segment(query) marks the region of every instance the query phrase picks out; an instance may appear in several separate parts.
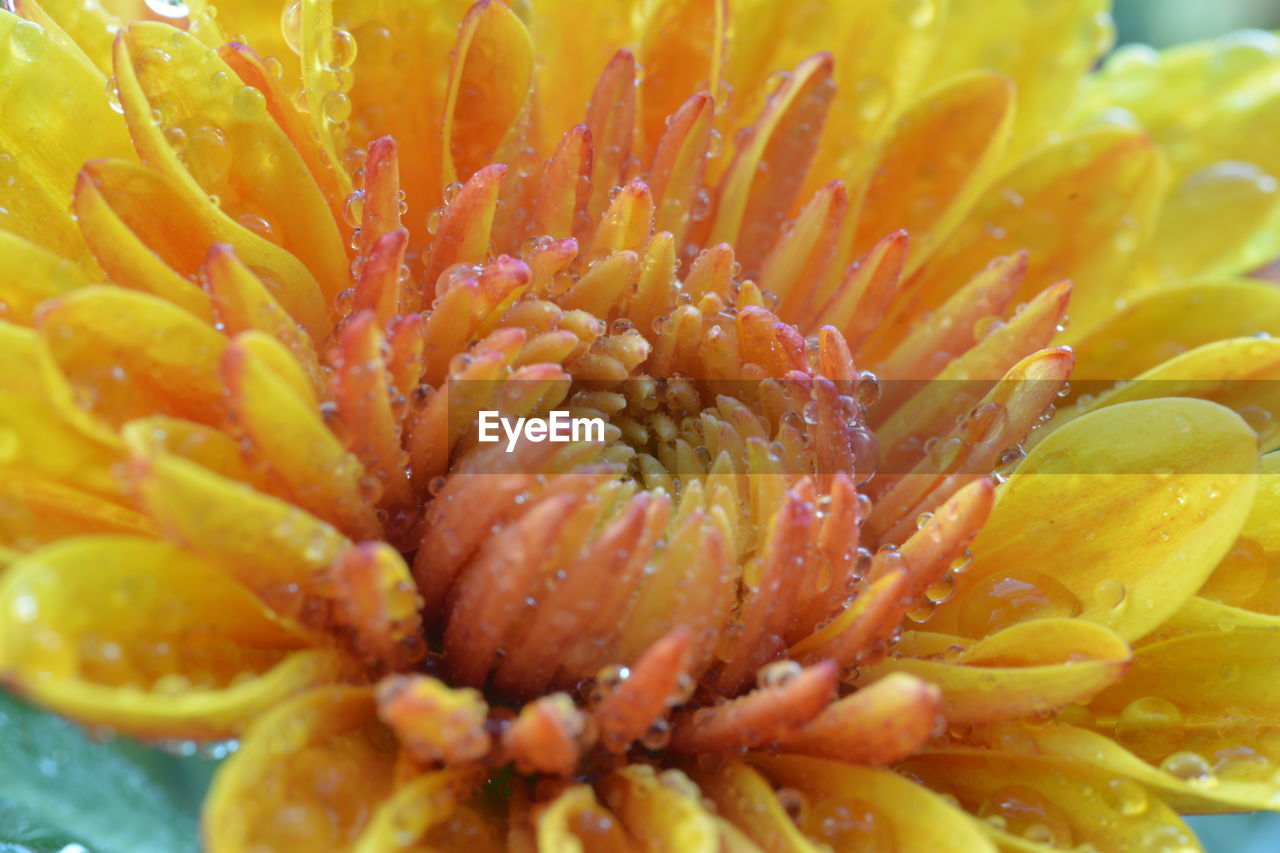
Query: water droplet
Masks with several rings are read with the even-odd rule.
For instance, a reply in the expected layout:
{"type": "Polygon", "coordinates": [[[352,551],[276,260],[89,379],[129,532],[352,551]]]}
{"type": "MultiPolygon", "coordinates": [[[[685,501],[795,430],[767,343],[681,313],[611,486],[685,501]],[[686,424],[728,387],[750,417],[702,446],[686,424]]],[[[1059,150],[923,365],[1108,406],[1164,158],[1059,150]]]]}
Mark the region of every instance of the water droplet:
{"type": "Polygon", "coordinates": [[[351,117],[352,105],[347,95],[339,91],[330,91],[325,94],[322,100],[322,110],[326,119],[335,124],[347,121],[351,117]]]}
{"type": "Polygon", "coordinates": [[[332,52],[331,67],[338,69],[350,68],[355,62],[357,51],[356,40],[349,30],[338,28],[333,31],[331,38],[331,48],[332,52]]]}
{"type": "Polygon", "coordinates": [[[363,216],[365,197],[364,190],[355,190],[345,198],[342,214],[345,223],[352,228],[356,228],[360,226],[363,216]]]}
{"type": "Polygon", "coordinates": [[[1000,629],[1030,619],[1078,616],[1082,609],[1081,602],[1074,593],[1058,580],[1030,569],[1019,569],[1007,572],[996,572],[977,583],[964,599],[959,618],[961,631],[965,636],[982,637],[1000,629]]]}
{"type": "Polygon", "coordinates": [[[947,600],[954,593],[956,586],[955,577],[949,572],[945,572],[941,577],[927,588],[926,593],[926,597],[935,604],[940,604],[947,600]]]}
{"type": "Polygon", "coordinates": [[[1212,787],[1217,784],[1217,780],[1210,765],[1204,757],[1197,753],[1189,751],[1180,751],[1169,755],[1160,762],[1160,769],[1194,786],[1203,788],[1212,787]]]}
{"type": "Polygon", "coordinates": [[[1120,607],[1125,600],[1126,592],[1124,584],[1114,579],[1105,579],[1098,582],[1094,589],[1094,599],[1098,606],[1108,609],[1114,609],[1120,607]]]}
{"type": "Polygon", "coordinates": [[[264,94],[253,86],[241,86],[236,91],[232,100],[233,112],[242,120],[249,121],[257,119],[266,113],[266,103],[264,94]]]}
{"type": "Polygon", "coordinates": [[[1124,746],[1147,760],[1157,760],[1176,750],[1185,737],[1184,719],[1178,708],[1170,702],[1162,698],[1149,696],[1132,701],[1122,709],[1115,723],[1116,739],[1124,746]]]}
{"type": "Polygon", "coordinates": [[[657,720],[648,727],[640,739],[641,745],[646,749],[653,751],[659,751],[666,748],[670,741],[672,733],[671,727],[666,720],[657,720]]]}
{"type": "Polygon", "coordinates": [[[804,668],[797,662],[789,660],[779,660],[766,665],[758,670],[756,679],[757,687],[764,689],[781,687],[802,673],[804,668]]]}
{"type": "Polygon", "coordinates": [[[804,826],[809,803],[806,794],[794,788],[785,787],[777,790],[774,793],[779,805],[792,821],[799,826],[804,826]]]}
{"type": "Polygon", "coordinates": [[[937,11],[934,0],[894,0],[894,11],[902,21],[912,28],[920,29],[928,26],[934,21],[937,11]]]}
{"type": "Polygon", "coordinates": [[[981,804],[978,811],[979,817],[986,819],[999,818],[1005,831],[1036,843],[1055,847],[1070,848],[1073,840],[1070,823],[1060,809],[1043,793],[1024,785],[1009,785],[992,792],[981,804]]]}
{"type": "Polygon", "coordinates": [[[41,26],[31,21],[19,20],[13,27],[9,34],[9,48],[13,56],[20,61],[31,62],[38,62],[43,56],[47,48],[45,32],[41,26]]]}
{"type": "Polygon", "coordinates": [[[1132,817],[1142,814],[1147,810],[1149,803],[1149,796],[1146,787],[1130,778],[1118,777],[1109,781],[1108,785],[1104,793],[1108,804],[1114,811],[1126,817],[1132,817]]]}
{"type": "Polygon", "coordinates": [[[302,33],[302,15],[301,0],[295,0],[282,11],[281,23],[281,31],[289,48],[297,55],[301,55],[302,51],[301,41],[302,33]]]}

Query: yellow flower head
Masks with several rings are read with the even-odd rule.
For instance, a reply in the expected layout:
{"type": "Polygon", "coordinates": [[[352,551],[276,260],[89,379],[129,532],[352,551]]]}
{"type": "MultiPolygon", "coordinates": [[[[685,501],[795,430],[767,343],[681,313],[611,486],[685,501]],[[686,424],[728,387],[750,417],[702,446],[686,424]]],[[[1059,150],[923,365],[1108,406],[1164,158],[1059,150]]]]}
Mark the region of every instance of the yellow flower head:
{"type": "Polygon", "coordinates": [[[1112,39],[1103,0],[610,0],[332,0],[110,3],[10,0],[0,23],[0,677],[10,689],[86,725],[152,740],[242,741],[215,779],[202,826],[208,850],[575,850],[1178,851],[1199,849],[1175,812],[1277,808],[1280,750],[1271,664],[1280,654],[1280,485],[1278,400],[1280,293],[1248,275],[1280,254],[1279,39],[1259,32],[1161,54],[1130,47],[1089,73],[1112,39]],[[604,424],[597,441],[481,440],[485,417],[540,419],[555,410],[604,424]]]}

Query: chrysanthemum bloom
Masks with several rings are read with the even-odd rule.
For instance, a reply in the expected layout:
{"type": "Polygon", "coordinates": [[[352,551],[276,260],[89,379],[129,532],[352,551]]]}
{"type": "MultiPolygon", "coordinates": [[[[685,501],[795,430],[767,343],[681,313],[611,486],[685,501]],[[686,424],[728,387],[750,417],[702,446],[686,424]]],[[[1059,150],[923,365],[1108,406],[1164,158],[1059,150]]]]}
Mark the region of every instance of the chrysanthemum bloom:
{"type": "Polygon", "coordinates": [[[0,535],[0,674],[11,689],[94,729],[166,741],[242,741],[216,777],[203,824],[209,850],[1133,850],[1198,850],[1176,813],[1277,807],[1280,501],[1270,383],[1280,371],[1280,293],[1244,276],[1278,254],[1280,46],[1264,33],[1159,54],[1129,50],[1086,79],[1112,32],[1101,0],[912,0],[427,3],[416,0],[109,4],[16,0],[0,16],[0,535]],[[477,414],[536,415],[558,408],[607,421],[605,442],[480,444],[477,414]],[[1096,396],[1066,388],[1074,376],[1108,383],[1096,396]]]}

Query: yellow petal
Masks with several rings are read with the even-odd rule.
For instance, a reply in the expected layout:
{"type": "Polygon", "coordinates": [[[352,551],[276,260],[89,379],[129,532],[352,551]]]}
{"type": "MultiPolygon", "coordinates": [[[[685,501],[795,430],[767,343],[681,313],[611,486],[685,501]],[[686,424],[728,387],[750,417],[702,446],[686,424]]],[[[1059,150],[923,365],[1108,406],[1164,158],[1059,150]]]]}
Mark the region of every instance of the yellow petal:
{"type": "Polygon", "coordinates": [[[1275,177],[1253,163],[1236,160],[1223,160],[1206,166],[1181,178],[1164,200],[1153,241],[1151,262],[1157,275],[1169,280],[1184,278],[1248,272],[1265,265],[1280,253],[1280,188],[1275,177]]]}
{"type": "Polygon", "coordinates": [[[690,853],[716,853],[719,849],[719,831],[711,812],[701,804],[696,786],[679,770],[664,770],[660,776],[649,766],[630,765],[611,774],[601,783],[608,805],[619,816],[628,832],[646,850],[678,850],[690,853]]]}
{"type": "MultiPolygon", "coordinates": [[[[1268,672],[1280,647],[1274,626],[1238,627],[1225,632],[1220,626],[1206,632],[1183,635],[1138,648],[1128,677],[1100,694],[1090,704],[1096,727],[1148,762],[1159,763],[1164,770],[1206,791],[1206,799],[1215,800],[1218,783],[1262,783],[1221,793],[1221,802],[1256,808],[1280,806],[1280,796],[1273,795],[1274,762],[1280,758],[1280,692],[1268,672]]],[[[1183,791],[1183,803],[1198,799],[1193,791],[1183,791]]]]}
{"type": "Polygon", "coordinates": [[[43,396],[43,386],[39,372],[40,354],[40,340],[38,334],[30,329],[0,320],[0,391],[36,398],[43,396]]]}
{"type": "MultiPolygon", "coordinates": [[[[46,477],[24,471],[7,471],[0,481],[0,541],[20,551],[32,550],[40,545],[79,535],[97,533],[120,533],[153,535],[157,532],[154,523],[145,516],[113,500],[72,487],[46,477]]],[[[9,440],[0,435],[0,442],[9,440]]]]}
{"type": "Polygon", "coordinates": [[[667,118],[674,114],[686,97],[703,88],[713,93],[718,92],[726,50],[729,6],[727,0],[678,0],[674,2],[650,5],[642,23],[637,60],[645,71],[640,87],[640,130],[650,150],[665,131],[667,118]]]}
{"type": "MultiPolygon", "coordinates": [[[[864,677],[874,681],[893,673],[908,673],[938,686],[943,692],[943,714],[948,722],[959,724],[1020,718],[1048,712],[1073,702],[1082,703],[1123,676],[1130,659],[1129,647],[1108,629],[1087,622],[1064,619],[1040,619],[1011,626],[965,648],[946,661],[920,659],[916,644],[921,642],[908,633],[895,649],[897,654],[870,669],[864,677]]],[[[930,646],[938,643],[937,637],[930,637],[930,646]]]]}
{"type": "Polygon", "coordinates": [[[112,470],[122,458],[117,445],[105,445],[86,436],[59,417],[58,410],[43,399],[0,390],[0,426],[6,433],[4,466],[58,482],[111,499],[121,500],[121,486],[112,470]]]}
{"type": "Polygon", "coordinates": [[[396,753],[394,738],[376,719],[371,691],[367,688],[331,686],[309,691],[282,703],[260,718],[242,739],[241,747],[219,767],[204,807],[201,827],[204,844],[209,853],[244,853],[258,849],[346,851],[353,847],[378,807],[390,793],[396,753]]]}
{"type": "Polygon", "coordinates": [[[66,206],[78,171],[85,161],[95,157],[132,157],[132,148],[122,119],[107,105],[106,78],[81,54],[69,49],[38,24],[5,12],[0,15],[0,44],[7,45],[0,62],[0,78],[8,83],[0,97],[0,113],[6,117],[0,131],[0,229],[10,231],[73,261],[94,267],[66,206]]]}
{"type": "Polygon", "coordinates": [[[87,284],[88,279],[77,265],[15,234],[0,231],[0,267],[7,271],[0,279],[0,319],[13,323],[28,325],[32,323],[36,306],[41,302],[87,284]]]}
{"type": "Polygon", "coordinates": [[[115,424],[137,416],[162,413],[218,425],[226,408],[216,367],[227,342],[223,336],[187,312],[156,296],[114,287],[94,286],[76,290],[48,305],[39,318],[40,333],[55,362],[88,408],[104,419],[115,424]]]}
{"type": "Polygon", "coordinates": [[[355,853],[381,853],[388,850],[406,848],[434,827],[444,822],[479,780],[479,764],[470,768],[444,770],[426,773],[400,787],[378,806],[367,825],[361,832],[354,848],[355,853]]]}
{"type": "MultiPolygon", "coordinates": [[[[135,145],[144,161],[168,179],[177,195],[191,200],[216,195],[218,211],[204,217],[234,228],[240,227],[224,220],[256,217],[268,222],[273,238],[307,268],[330,301],[347,286],[348,266],[341,235],[327,202],[291,140],[268,113],[264,96],[255,88],[241,85],[237,75],[216,53],[186,33],[169,26],[144,22],[131,26],[115,45],[115,70],[121,101],[135,145]],[[199,69],[200,83],[190,83],[181,74],[187,69],[199,69]],[[152,115],[158,109],[164,125],[152,115]]],[[[230,240],[245,263],[255,265],[238,241],[230,240]]]]}
{"type": "Polygon", "coordinates": [[[1181,45],[1160,54],[1137,44],[1115,52],[1099,74],[1087,79],[1081,106],[1081,119],[1092,120],[1118,107],[1137,117],[1166,150],[1175,174],[1181,176],[1212,163],[1231,160],[1254,164],[1270,175],[1280,174],[1280,156],[1265,140],[1274,129],[1275,109],[1280,92],[1275,73],[1280,66],[1280,46],[1275,35],[1257,30],[1247,30],[1212,41],[1181,45]]]}
{"type": "Polygon", "coordinates": [[[211,244],[229,243],[239,259],[262,279],[275,298],[299,322],[315,334],[330,327],[328,311],[315,280],[296,257],[231,220],[199,191],[194,191],[152,169],[119,160],[97,160],[86,165],[77,188],[78,205],[85,208],[87,217],[81,224],[90,245],[109,251],[109,259],[124,267],[138,265],[135,255],[145,247],[173,271],[195,282],[211,244]],[[122,225],[135,237],[127,249],[114,243],[122,225]]]}
{"type": "MultiPolygon", "coordinates": [[[[965,810],[986,819],[972,822],[1005,849],[1036,853],[1088,843],[1101,850],[1148,849],[1201,850],[1194,836],[1169,806],[1126,777],[1114,788],[1115,772],[1094,763],[1100,756],[1089,756],[1084,760],[1050,760],[1036,753],[1034,746],[1013,750],[957,747],[923,753],[899,768],[901,773],[921,780],[931,790],[953,796],[965,810]]],[[[1026,740],[1011,738],[1014,747],[1022,746],[1026,740]]]]}
{"type": "Polygon", "coordinates": [[[895,773],[810,757],[757,755],[750,756],[749,762],[762,770],[777,784],[798,790],[807,797],[811,814],[820,830],[830,826],[829,833],[815,832],[813,838],[837,848],[866,844],[873,848],[888,847],[902,853],[938,853],[944,851],[971,853],[994,853],[995,847],[958,811],[923,787],[908,781],[895,773]],[[822,820],[823,815],[834,815],[836,819],[828,823],[822,820]],[[847,816],[841,821],[841,807],[847,816]]]}
{"type": "Polygon", "coordinates": [[[622,829],[617,818],[600,804],[589,786],[575,785],[568,788],[539,813],[536,819],[536,834],[538,849],[566,853],[618,853],[631,849],[630,840],[622,829]]]}
{"type": "Polygon", "coordinates": [[[1255,280],[1242,279],[1226,281],[1197,283],[1159,289],[1142,295],[1084,334],[1075,334],[1076,327],[1069,327],[1065,340],[1073,345],[1077,358],[1071,381],[1078,385],[1080,380],[1114,380],[1129,379],[1193,348],[1228,338],[1253,336],[1264,333],[1280,336],[1280,290],[1275,285],[1255,280]]]}
{"type": "Polygon", "coordinates": [[[746,765],[734,763],[714,771],[694,775],[704,795],[716,804],[718,814],[731,822],[763,849],[780,853],[816,853],[820,848],[804,835],[784,809],[772,786],[757,771],[746,765]]]}
{"type": "Polygon", "coordinates": [[[264,462],[270,464],[288,486],[296,504],[359,538],[378,538],[372,508],[361,494],[362,467],[323,422],[303,373],[285,347],[263,333],[251,331],[242,334],[228,347],[222,365],[232,412],[264,462]]]}
{"type": "Polygon", "coordinates": [[[49,29],[46,19],[54,21],[56,25],[85,55],[103,75],[111,75],[111,55],[112,35],[121,23],[119,17],[99,4],[90,5],[73,0],[41,0],[38,6],[30,0],[17,0],[12,6],[18,14],[49,29]]]}
{"type": "MultiPolygon", "coordinates": [[[[185,309],[199,319],[210,322],[213,314],[209,296],[194,282],[183,277],[147,244],[147,225],[164,216],[152,205],[146,209],[145,222],[129,221],[122,217],[138,213],[137,206],[149,194],[142,187],[115,184],[105,193],[103,183],[111,180],[98,165],[92,164],[78,175],[73,206],[82,235],[103,268],[114,284],[154,295],[185,309]],[[124,203],[120,213],[113,209],[112,201],[124,203]],[[126,200],[120,194],[132,195],[131,189],[138,190],[137,196],[126,200]]],[[[139,177],[146,172],[130,163],[104,167],[115,174],[137,172],[139,177]]],[[[174,222],[167,222],[166,227],[172,232],[174,222]]],[[[189,239],[199,234],[179,235],[189,239]]]]}
{"type": "Polygon", "coordinates": [[[955,594],[934,612],[929,629],[979,638],[1003,626],[1033,618],[1080,615],[1110,628],[1127,641],[1143,635],[1173,613],[1198,588],[1234,540],[1246,518],[1257,486],[1256,436],[1238,416],[1223,407],[1195,399],[1160,399],[1111,406],[1073,421],[1040,442],[1000,491],[991,516],[972,546],[974,566],[958,576],[955,594]]]}
{"type": "MultiPolygon", "coordinates": [[[[1054,762],[1090,764],[1117,776],[1127,777],[1134,782],[1126,784],[1124,779],[1112,779],[1104,793],[1110,802],[1128,811],[1146,806],[1144,798],[1153,794],[1181,812],[1210,813],[1237,811],[1243,809],[1274,809],[1280,805],[1280,797],[1266,778],[1242,779],[1229,776],[1215,777],[1212,781],[1195,777],[1184,778],[1154,767],[1105,737],[1095,732],[1060,723],[1038,726],[1012,722],[997,732],[994,738],[1013,744],[1032,747],[1041,758],[1054,762]]],[[[1259,761],[1254,768],[1265,771],[1265,763],[1259,761]]],[[[1175,761],[1172,768],[1179,769],[1175,761]]]]}
{"type": "Polygon", "coordinates": [[[1280,422],[1275,421],[1275,414],[1280,411],[1280,389],[1276,381],[1280,376],[1280,339],[1249,337],[1219,341],[1201,346],[1158,365],[1128,382],[1089,398],[1082,397],[1076,404],[1062,412],[1052,425],[1054,429],[1083,414],[1121,403],[1163,397],[1193,397],[1211,401],[1236,411],[1256,433],[1262,452],[1268,452],[1280,445],[1280,422]]]}
{"type": "Polygon", "coordinates": [[[1114,41],[1114,29],[1105,0],[1071,0],[1036,9],[1017,0],[952,0],[928,75],[930,81],[940,81],[965,70],[985,68],[1011,77],[1018,91],[1018,111],[1013,150],[1020,153],[1045,142],[1050,132],[1060,127],[1063,114],[1071,108],[1080,80],[1099,56],[1107,52],[1114,41]]]}
{"type": "Polygon", "coordinates": [[[1023,299],[1064,278],[1078,283],[1070,305],[1073,323],[1085,329],[1112,312],[1115,298],[1124,294],[1125,273],[1132,268],[1152,223],[1163,179],[1160,157],[1149,139],[1133,130],[1104,129],[1073,134],[1052,145],[1040,149],[990,186],[962,223],[925,264],[911,288],[913,299],[898,305],[895,324],[939,305],[950,292],[982,269],[992,258],[1024,249],[1028,251],[1028,269],[1019,297],[1023,299]]]}
{"type": "MultiPolygon", "coordinates": [[[[541,93],[548,93],[549,97],[538,97],[536,105],[540,152],[548,156],[563,132],[582,119],[598,77],[619,45],[634,43],[633,26],[642,5],[636,0],[618,0],[608,3],[582,3],[577,0],[545,0],[533,8],[516,4],[517,11],[528,8],[522,15],[531,33],[536,56],[535,69],[536,88],[541,93]],[[558,61],[565,56],[575,57],[573,62],[558,61]]],[[[687,97],[694,92],[681,93],[687,97]]]]}
{"type": "Polygon", "coordinates": [[[194,463],[152,447],[133,447],[132,473],[140,498],[165,535],[216,563],[272,604],[301,606],[299,591],[314,588],[316,570],[329,566],[349,543],[333,528],[287,502],[265,495],[239,482],[220,477],[194,463]]]}
{"type": "Polygon", "coordinates": [[[939,0],[917,3],[885,3],[878,0],[853,0],[801,8],[764,0],[731,3],[730,21],[733,33],[725,75],[724,91],[712,92],[725,109],[720,131],[729,134],[752,119],[772,90],[777,69],[790,68],[814,53],[828,51],[839,57],[834,68],[836,89],[833,108],[815,158],[815,167],[803,192],[812,193],[829,178],[852,179],[866,151],[881,137],[891,122],[913,98],[945,24],[947,3],[939,0]]]}
{"type": "Polygon", "coordinates": [[[830,54],[819,54],[803,61],[783,84],[752,127],[750,137],[740,149],[721,181],[716,209],[706,245],[727,242],[737,246],[740,259],[750,274],[776,239],[778,229],[801,188],[801,177],[816,148],[818,132],[829,110],[833,93],[833,60],[830,54]]]}
{"type": "Polygon", "coordinates": [[[312,392],[318,396],[322,396],[327,386],[312,340],[271,295],[264,283],[239,261],[232,249],[226,245],[216,244],[210,248],[204,268],[209,290],[225,330],[231,336],[250,330],[258,330],[275,338],[288,350],[304,373],[312,392]]]}
{"type": "Polygon", "coordinates": [[[251,594],[215,567],[165,542],[122,536],[86,536],[51,545],[22,558],[7,570],[0,586],[0,671],[18,690],[59,711],[89,724],[104,725],[148,737],[216,738],[234,734],[260,712],[301,687],[339,676],[338,658],[327,652],[306,652],[304,635],[270,614],[251,594]],[[199,626],[200,643],[193,642],[193,626],[199,626]]]}
{"type": "Polygon", "coordinates": [[[240,481],[262,491],[270,491],[273,486],[279,488],[265,470],[248,465],[241,443],[223,431],[202,424],[161,416],[131,420],[122,426],[120,432],[125,445],[132,453],[143,456],[165,453],[184,459],[228,479],[240,481]]]}

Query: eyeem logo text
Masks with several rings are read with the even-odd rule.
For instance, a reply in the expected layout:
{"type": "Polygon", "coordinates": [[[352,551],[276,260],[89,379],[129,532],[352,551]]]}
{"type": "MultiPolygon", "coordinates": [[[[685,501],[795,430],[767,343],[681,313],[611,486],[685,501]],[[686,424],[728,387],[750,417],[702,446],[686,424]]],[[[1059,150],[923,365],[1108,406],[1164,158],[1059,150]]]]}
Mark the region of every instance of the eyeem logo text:
{"type": "Polygon", "coordinates": [[[496,410],[483,410],[479,412],[478,429],[478,440],[486,444],[501,441],[500,429],[507,439],[506,452],[513,452],[520,438],[536,443],[547,441],[552,442],[604,441],[605,431],[605,421],[601,418],[583,417],[574,419],[567,410],[552,410],[546,418],[533,417],[505,418],[496,410]]]}

